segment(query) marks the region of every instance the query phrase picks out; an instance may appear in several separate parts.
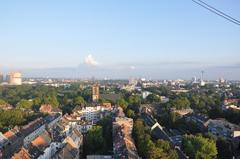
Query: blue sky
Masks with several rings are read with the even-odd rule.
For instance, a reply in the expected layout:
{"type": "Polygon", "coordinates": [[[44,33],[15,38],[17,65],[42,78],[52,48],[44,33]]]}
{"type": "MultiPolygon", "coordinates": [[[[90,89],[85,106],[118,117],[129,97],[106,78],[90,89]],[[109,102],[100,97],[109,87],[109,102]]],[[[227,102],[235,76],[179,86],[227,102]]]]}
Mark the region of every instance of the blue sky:
{"type": "MultiPolygon", "coordinates": [[[[240,27],[229,22],[198,6],[190,0],[181,1],[175,0],[170,1],[168,0],[96,0],[67,1],[61,0],[16,1],[18,0],[0,1],[0,67],[4,70],[22,70],[26,76],[35,76],[39,75],[50,76],[67,76],[71,77],[80,76],[88,77],[92,76],[122,78],[126,78],[131,76],[155,78],[190,78],[193,76],[199,76],[201,70],[205,70],[206,74],[208,78],[217,78],[223,76],[230,79],[240,79],[240,27]]],[[[215,1],[206,0],[204,1],[240,20],[240,1],[236,0],[217,0],[215,1]]]]}

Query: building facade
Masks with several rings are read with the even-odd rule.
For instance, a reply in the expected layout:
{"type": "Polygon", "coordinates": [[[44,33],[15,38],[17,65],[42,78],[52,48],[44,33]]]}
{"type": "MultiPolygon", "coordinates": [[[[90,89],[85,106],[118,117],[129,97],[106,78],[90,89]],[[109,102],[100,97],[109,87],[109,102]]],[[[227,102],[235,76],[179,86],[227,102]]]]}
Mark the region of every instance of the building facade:
{"type": "Polygon", "coordinates": [[[99,86],[98,85],[94,85],[93,87],[92,85],[92,101],[95,102],[99,100],[99,86]]]}
{"type": "Polygon", "coordinates": [[[10,86],[11,85],[22,85],[22,74],[19,72],[11,72],[11,73],[7,75],[7,80],[10,86]]]}

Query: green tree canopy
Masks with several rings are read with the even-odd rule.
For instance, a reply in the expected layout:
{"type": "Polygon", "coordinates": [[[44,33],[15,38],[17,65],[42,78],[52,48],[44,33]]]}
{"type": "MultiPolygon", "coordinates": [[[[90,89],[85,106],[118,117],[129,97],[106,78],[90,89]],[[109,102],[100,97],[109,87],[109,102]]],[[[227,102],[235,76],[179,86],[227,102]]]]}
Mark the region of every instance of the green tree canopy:
{"type": "Polygon", "coordinates": [[[147,103],[157,103],[161,101],[159,96],[154,94],[149,94],[151,95],[148,95],[146,99],[147,103]]]}
{"type": "Polygon", "coordinates": [[[18,109],[9,109],[11,110],[6,110],[4,111],[0,110],[0,132],[4,132],[8,130],[13,128],[14,126],[19,125],[25,124],[28,120],[29,114],[28,114],[25,112],[18,109]]]}
{"type": "Polygon", "coordinates": [[[134,123],[133,133],[137,148],[138,148],[138,152],[140,156],[144,159],[162,159],[160,158],[169,159],[177,159],[178,157],[178,156],[175,150],[171,148],[169,142],[167,141],[159,140],[155,143],[151,138],[150,132],[148,128],[146,127],[145,126],[143,121],[139,119],[137,119],[134,123]]]}
{"type": "Polygon", "coordinates": [[[77,96],[79,97],[74,98],[74,105],[76,106],[80,106],[86,103],[83,97],[81,96],[77,96]]]}
{"type": "Polygon", "coordinates": [[[131,118],[135,118],[135,113],[132,109],[128,109],[127,112],[127,117],[131,118]]]}
{"type": "Polygon", "coordinates": [[[96,154],[100,153],[101,154],[105,146],[103,135],[103,133],[102,126],[93,126],[92,129],[89,130],[86,136],[85,148],[87,152],[87,154],[96,154]]]}
{"type": "Polygon", "coordinates": [[[57,100],[57,95],[55,91],[49,91],[43,98],[43,104],[50,104],[54,107],[58,107],[59,105],[58,98],[57,100]]]}
{"type": "Polygon", "coordinates": [[[130,97],[129,95],[128,102],[129,104],[134,105],[139,105],[141,103],[141,99],[140,96],[136,95],[131,95],[130,97]]]}
{"type": "Polygon", "coordinates": [[[117,105],[123,108],[124,111],[127,107],[127,102],[122,98],[117,101],[117,105]]]}
{"type": "Polygon", "coordinates": [[[6,105],[7,103],[5,100],[1,99],[0,100],[0,106],[6,105]]]}
{"type": "Polygon", "coordinates": [[[170,102],[171,106],[172,107],[173,107],[179,110],[184,109],[190,108],[190,104],[191,104],[187,97],[179,97],[170,102]]]}
{"type": "Polygon", "coordinates": [[[215,141],[207,138],[201,137],[203,136],[185,135],[183,139],[182,145],[183,147],[184,152],[192,159],[212,159],[216,158],[218,153],[215,141]]]}
{"type": "Polygon", "coordinates": [[[21,100],[17,103],[17,108],[28,109],[32,109],[33,103],[33,101],[23,99],[21,100]]]}

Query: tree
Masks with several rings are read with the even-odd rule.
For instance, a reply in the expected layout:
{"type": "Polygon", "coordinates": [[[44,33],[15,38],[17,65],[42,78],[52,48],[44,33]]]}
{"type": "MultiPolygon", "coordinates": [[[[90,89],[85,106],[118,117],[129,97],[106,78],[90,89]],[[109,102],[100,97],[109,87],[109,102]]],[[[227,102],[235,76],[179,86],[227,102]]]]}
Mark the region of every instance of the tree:
{"type": "Polygon", "coordinates": [[[33,99],[33,108],[37,110],[40,108],[41,104],[42,103],[41,98],[37,97],[33,99]]]}
{"type": "Polygon", "coordinates": [[[7,104],[7,102],[2,99],[0,99],[0,106],[8,105],[7,104]]]}
{"type": "Polygon", "coordinates": [[[105,141],[105,143],[106,143],[104,148],[104,152],[107,152],[112,151],[113,148],[112,141],[113,143],[112,138],[112,118],[110,117],[106,117],[102,119],[97,123],[97,124],[101,126],[102,126],[102,131],[103,137],[105,141]]]}
{"type": "Polygon", "coordinates": [[[138,119],[134,122],[133,133],[133,134],[138,151],[139,155],[144,159],[157,159],[161,158],[168,159],[177,159],[178,157],[178,156],[175,150],[172,150],[168,141],[159,140],[155,143],[151,138],[150,132],[148,128],[146,127],[145,126],[143,121],[139,119],[138,119]]]}
{"type": "Polygon", "coordinates": [[[135,112],[133,110],[129,109],[127,111],[127,117],[131,118],[135,118],[135,112]]]}
{"type": "Polygon", "coordinates": [[[74,105],[77,106],[81,106],[85,104],[86,103],[83,97],[81,96],[77,96],[79,97],[74,98],[74,105]]]}
{"type": "Polygon", "coordinates": [[[170,102],[172,103],[169,104],[173,105],[171,106],[179,110],[184,109],[190,108],[190,102],[187,97],[179,97],[177,98],[170,102]]]}
{"type": "Polygon", "coordinates": [[[43,103],[45,104],[49,104],[53,106],[54,107],[58,107],[59,105],[59,104],[56,93],[55,91],[49,91],[43,98],[43,103]]]}
{"type": "Polygon", "coordinates": [[[13,127],[17,125],[21,125],[27,121],[27,114],[23,111],[16,109],[12,109],[10,110],[0,111],[0,132],[4,132],[8,130],[13,128],[13,127]]]}
{"type": "Polygon", "coordinates": [[[141,101],[141,98],[139,96],[135,95],[131,95],[128,99],[129,104],[134,105],[140,105],[141,101]]]}
{"type": "Polygon", "coordinates": [[[182,142],[182,146],[184,151],[190,158],[195,159],[212,159],[217,157],[217,149],[215,141],[207,138],[201,137],[203,136],[185,135],[182,142]]]}
{"type": "Polygon", "coordinates": [[[121,107],[121,109],[122,107],[124,111],[127,107],[127,102],[122,98],[117,101],[117,105],[121,107]]]}
{"type": "Polygon", "coordinates": [[[93,126],[88,132],[86,136],[86,141],[85,146],[86,154],[101,154],[103,152],[105,145],[103,135],[103,131],[101,126],[93,126]]]}
{"type": "Polygon", "coordinates": [[[154,94],[151,94],[147,96],[146,99],[147,103],[157,103],[161,101],[159,96],[154,94]]]}
{"type": "Polygon", "coordinates": [[[8,105],[8,103],[2,99],[0,99],[0,108],[3,108],[8,105]]]}
{"type": "Polygon", "coordinates": [[[170,143],[167,141],[159,139],[158,141],[157,139],[156,146],[156,147],[164,151],[162,152],[165,152],[165,155],[169,156],[164,158],[173,159],[179,158],[178,157],[177,152],[171,148],[170,143]]]}
{"type": "Polygon", "coordinates": [[[23,99],[17,103],[17,108],[22,109],[32,109],[33,103],[33,101],[23,99]]]}

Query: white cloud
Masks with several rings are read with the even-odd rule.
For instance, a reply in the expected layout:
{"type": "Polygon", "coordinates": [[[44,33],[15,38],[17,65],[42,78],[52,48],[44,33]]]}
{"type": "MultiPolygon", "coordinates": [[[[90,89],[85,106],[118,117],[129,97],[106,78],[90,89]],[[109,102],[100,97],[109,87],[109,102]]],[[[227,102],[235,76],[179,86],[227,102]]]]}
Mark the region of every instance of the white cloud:
{"type": "Polygon", "coordinates": [[[85,64],[92,66],[94,66],[98,65],[98,63],[90,53],[86,58],[85,56],[85,62],[84,60],[85,64]]]}

